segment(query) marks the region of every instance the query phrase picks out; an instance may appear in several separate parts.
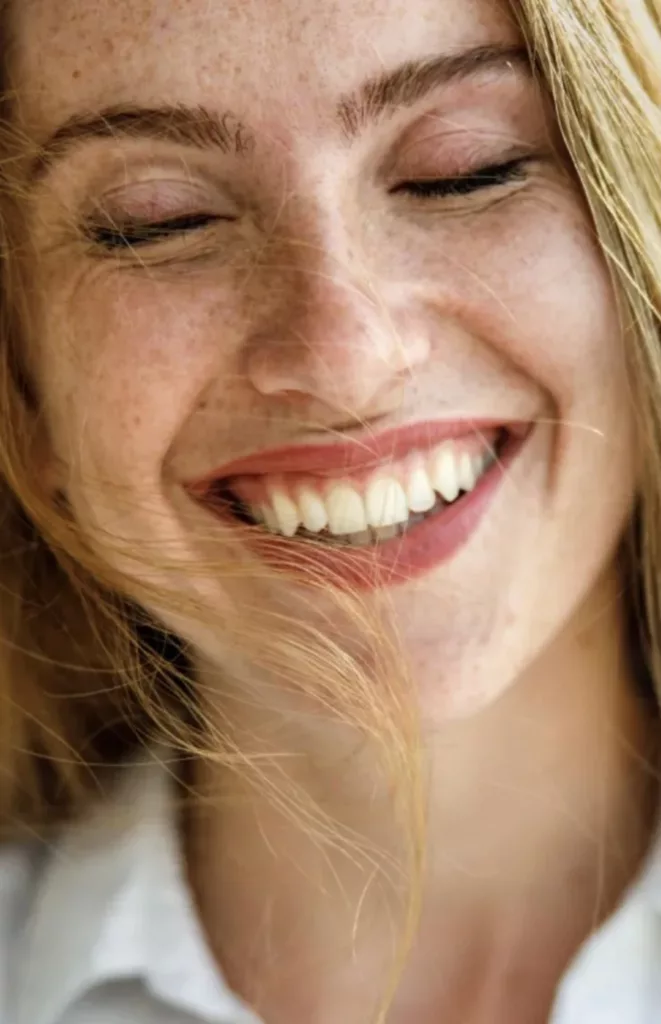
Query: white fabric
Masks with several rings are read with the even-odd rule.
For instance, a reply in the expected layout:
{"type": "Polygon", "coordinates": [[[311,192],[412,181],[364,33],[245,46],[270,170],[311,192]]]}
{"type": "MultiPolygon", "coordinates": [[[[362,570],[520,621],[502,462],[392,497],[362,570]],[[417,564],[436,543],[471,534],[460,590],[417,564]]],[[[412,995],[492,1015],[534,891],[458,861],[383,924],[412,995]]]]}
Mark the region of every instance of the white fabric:
{"type": "MultiPolygon", "coordinates": [[[[17,845],[0,851],[0,1024],[261,1024],[229,990],[208,952],[185,880],[180,851],[171,779],[166,766],[156,758],[128,770],[114,798],[83,823],[69,829],[53,849],[17,845]]],[[[551,1024],[661,1024],[661,836],[642,874],[615,915],[585,946],[561,984],[551,1024]]]]}

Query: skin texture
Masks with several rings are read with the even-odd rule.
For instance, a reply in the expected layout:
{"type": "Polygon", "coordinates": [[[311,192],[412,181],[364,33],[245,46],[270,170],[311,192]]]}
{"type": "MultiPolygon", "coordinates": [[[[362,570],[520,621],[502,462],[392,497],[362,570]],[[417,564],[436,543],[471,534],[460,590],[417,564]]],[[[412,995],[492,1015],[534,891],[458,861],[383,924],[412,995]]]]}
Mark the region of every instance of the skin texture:
{"type": "MultiPolygon", "coordinates": [[[[217,674],[229,668],[256,686],[248,657],[239,658],[218,627],[230,606],[310,616],[328,612],[324,598],[292,582],[193,571],[211,558],[233,569],[242,563],[236,540],[183,493],[182,482],[247,453],[339,432],[350,438],[409,422],[462,417],[536,420],[537,426],[474,538],[448,563],[387,595],[418,689],[423,725],[430,736],[430,875],[420,938],[391,1019],[462,1021],[545,1020],[559,974],[592,924],[615,900],[645,846],[645,788],[626,758],[620,736],[639,746],[646,731],[633,696],[622,636],[615,552],[631,510],[635,488],[632,419],[615,296],[579,190],[565,163],[547,104],[537,84],[516,66],[454,82],[371,126],[350,144],[337,115],[338,103],[366,79],[404,62],[468,47],[518,42],[506,9],[487,0],[335,0],[253,0],[249,3],[155,0],[22,0],[14,21],[18,44],[13,67],[20,127],[33,154],[68,118],[113,106],[202,105],[242,126],[242,155],[144,139],[98,139],[71,147],[31,185],[25,225],[35,292],[33,365],[48,427],[46,470],[96,547],[128,577],[168,584],[202,604],[209,625],[202,626],[154,603],[153,609],[194,643],[206,691],[217,695],[217,674]],[[138,257],[90,248],[84,224],[131,217],[167,218],[193,212],[227,217],[208,229],[140,250],[138,257]],[[466,173],[526,153],[526,179],[467,199],[421,201],[392,192],[401,181],[466,173]],[[625,832],[630,840],[595,914],[598,848],[625,832]],[[117,551],[117,537],[146,557],[172,552],[175,571],[139,564],[117,551]],[[558,902],[570,879],[576,899],[558,902]]],[[[347,966],[346,932],[366,875],[345,869],[342,910],[317,887],[327,880],[317,850],[246,793],[225,816],[202,815],[192,827],[191,871],[212,944],[234,984],[273,1021],[364,1021],[374,1007],[391,948],[377,900],[366,899],[354,967],[347,966]],[[254,944],[268,903],[270,943],[254,944]],[[310,917],[300,908],[305,884],[310,885],[310,917]],[[259,836],[271,824],[270,853],[259,836]],[[309,865],[303,882],[291,864],[309,865]]],[[[388,847],[391,832],[352,761],[336,767],[326,805],[334,816],[388,847]]],[[[337,731],[291,723],[272,742],[299,753],[336,750],[337,731]]],[[[236,735],[245,738],[263,723],[254,707],[234,708],[236,735]]],[[[319,765],[295,773],[306,789],[320,793],[319,765]]]]}
{"type": "MultiPolygon", "coordinates": [[[[69,116],[113,104],[211,103],[234,112],[255,134],[255,145],[242,160],[143,141],[83,145],[54,167],[35,195],[32,228],[44,297],[38,367],[63,484],[80,520],[140,547],[184,551],[193,565],[214,552],[237,560],[219,525],[182,495],[181,483],[234,458],[282,443],[305,443],[326,429],[358,437],[400,423],[465,416],[546,419],[512,473],[480,534],[450,564],[389,596],[419,684],[444,715],[468,713],[500,693],[562,626],[593,585],[619,538],[633,495],[630,419],[614,298],[577,191],[555,158],[542,99],[530,82],[512,72],[456,84],[347,145],[334,113],[339,100],[368,77],[404,61],[466,46],[516,40],[500,9],[472,3],[459,20],[429,0],[401,32],[398,6],[332,5],[313,17],[306,5],[269,8],[266,34],[259,4],[210,14],[204,5],[26,4],[27,45],[17,73],[27,131],[41,140],[69,116]],[[95,205],[114,218],[151,209],[170,215],[209,210],[237,218],[206,233],[139,253],[146,263],[93,258],[74,230],[95,205]],[[402,179],[465,172],[509,159],[523,149],[535,156],[527,183],[464,203],[419,203],[387,192],[402,179]],[[590,474],[593,501],[585,501],[585,472],[590,474]],[[369,37],[370,61],[357,57],[369,37]]],[[[221,607],[233,588],[222,579],[203,588],[204,603],[221,607]]],[[[184,592],[201,592],[199,580],[183,578],[184,592]]]]}

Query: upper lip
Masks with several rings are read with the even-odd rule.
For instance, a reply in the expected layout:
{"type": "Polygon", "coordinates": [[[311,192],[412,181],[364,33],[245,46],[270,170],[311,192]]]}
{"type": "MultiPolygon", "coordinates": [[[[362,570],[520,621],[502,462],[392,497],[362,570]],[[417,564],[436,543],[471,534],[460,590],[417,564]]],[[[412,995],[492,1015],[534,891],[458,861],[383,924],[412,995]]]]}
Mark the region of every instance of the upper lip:
{"type": "Polygon", "coordinates": [[[397,461],[414,450],[427,450],[449,439],[501,430],[523,437],[530,427],[530,421],[494,419],[464,419],[452,421],[426,421],[384,431],[378,434],[365,433],[359,437],[339,443],[289,445],[257,452],[225,464],[201,478],[187,483],[187,488],[196,494],[204,493],[212,484],[238,476],[294,473],[335,476],[339,474],[362,471],[375,467],[387,460],[397,461]]]}

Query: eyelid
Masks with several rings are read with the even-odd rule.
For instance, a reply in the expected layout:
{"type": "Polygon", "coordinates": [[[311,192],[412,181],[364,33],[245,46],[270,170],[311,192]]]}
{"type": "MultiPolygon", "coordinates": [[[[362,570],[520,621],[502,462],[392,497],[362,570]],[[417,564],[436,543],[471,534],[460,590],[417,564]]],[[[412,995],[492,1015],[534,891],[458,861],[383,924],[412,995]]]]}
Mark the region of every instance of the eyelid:
{"type": "Polygon", "coordinates": [[[155,178],[119,186],[105,193],[94,201],[92,208],[87,211],[88,219],[101,218],[113,221],[133,221],[145,223],[164,221],[204,211],[219,217],[234,217],[237,212],[235,204],[226,196],[209,187],[205,187],[197,182],[172,179],[155,178]]]}
{"type": "Polygon", "coordinates": [[[492,175],[496,172],[508,171],[506,178],[513,181],[517,176],[521,179],[527,177],[527,170],[535,159],[534,154],[514,151],[489,155],[482,155],[469,161],[444,165],[442,160],[429,160],[412,167],[398,168],[389,181],[389,192],[399,192],[405,183],[418,183],[467,182],[479,177],[492,175]]]}
{"type": "Polygon", "coordinates": [[[431,169],[437,177],[459,177],[470,173],[479,167],[528,156],[539,149],[543,141],[537,119],[529,112],[521,108],[521,101],[503,106],[499,103],[491,108],[488,96],[479,105],[447,111],[437,108],[429,110],[407,127],[390,153],[383,170],[388,178],[414,177],[431,169]]]}
{"type": "Polygon", "coordinates": [[[482,195],[486,197],[495,190],[510,189],[516,185],[524,185],[529,179],[529,166],[533,160],[529,157],[525,157],[481,167],[472,172],[451,177],[434,175],[426,178],[418,177],[400,182],[390,193],[407,195],[424,203],[428,203],[436,199],[448,202],[472,200],[482,195]]]}

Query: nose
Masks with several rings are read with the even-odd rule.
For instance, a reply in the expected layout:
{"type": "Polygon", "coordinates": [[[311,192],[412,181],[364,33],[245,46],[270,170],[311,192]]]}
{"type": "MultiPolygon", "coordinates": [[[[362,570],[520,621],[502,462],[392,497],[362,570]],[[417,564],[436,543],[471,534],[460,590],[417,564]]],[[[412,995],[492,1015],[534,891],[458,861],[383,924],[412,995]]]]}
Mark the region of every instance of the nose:
{"type": "Polygon", "coordinates": [[[298,267],[284,287],[278,286],[280,301],[277,309],[271,312],[268,325],[254,334],[248,346],[248,376],[253,387],[263,395],[314,400],[343,415],[360,416],[383,404],[388,394],[401,386],[402,378],[426,362],[429,356],[429,339],[422,321],[401,298],[396,300],[349,270],[326,258],[319,258],[314,266],[298,267]]]}

